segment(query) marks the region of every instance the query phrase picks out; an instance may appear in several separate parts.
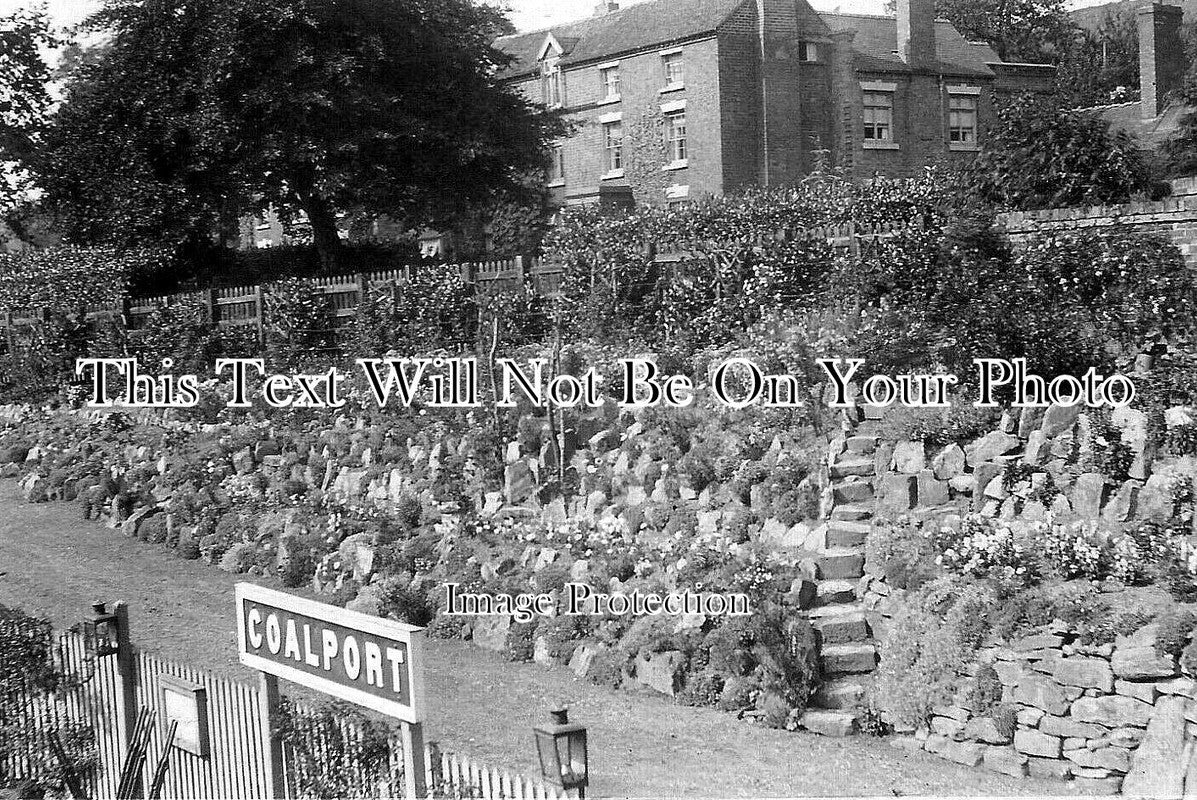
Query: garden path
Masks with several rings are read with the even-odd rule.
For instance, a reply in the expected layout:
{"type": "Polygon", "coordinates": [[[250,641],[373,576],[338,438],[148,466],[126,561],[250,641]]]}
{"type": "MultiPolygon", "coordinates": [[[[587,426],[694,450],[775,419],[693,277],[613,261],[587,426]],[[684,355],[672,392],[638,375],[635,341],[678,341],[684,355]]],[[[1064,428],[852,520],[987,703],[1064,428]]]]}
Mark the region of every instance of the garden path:
{"type": "MultiPolygon", "coordinates": [[[[709,797],[938,795],[943,796],[1045,796],[1065,793],[1066,784],[1014,778],[967,769],[921,753],[913,754],[864,737],[843,740],[765,729],[745,724],[722,712],[678,706],[662,696],[611,691],[576,680],[568,670],[506,662],[497,655],[460,642],[431,641],[427,649],[428,737],[485,761],[533,774],[536,769],[531,730],[554,698],[566,699],[573,718],[590,726],[594,796],[709,797]]],[[[98,524],[80,521],[75,505],[28,505],[18,500],[14,481],[0,482],[0,604],[19,607],[68,627],[86,614],[92,601],[122,599],[129,603],[134,641],[161,656],[236,677],[253,677],[237,661],[233,617],[233,585],[240,579],[197,562],[181,560],[170,551],[126,538],[98,524]]]]}

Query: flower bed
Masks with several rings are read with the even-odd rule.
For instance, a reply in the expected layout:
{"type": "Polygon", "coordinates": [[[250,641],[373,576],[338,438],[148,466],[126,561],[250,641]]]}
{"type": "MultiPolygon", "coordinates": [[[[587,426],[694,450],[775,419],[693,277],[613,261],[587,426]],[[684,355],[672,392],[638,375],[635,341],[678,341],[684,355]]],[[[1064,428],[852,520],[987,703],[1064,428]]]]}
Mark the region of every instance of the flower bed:
{"type": "Polygon", "coordinates": [[[426,626],[434,636],[466,638],[511,658],[566,665],[599,684],[651,688],[691,704],[717,706],[768,725],[792,727],[818,683],[815,637],[800,611],[813,598],[814,554],[806,548],[823,485],[817,436],[784,420],[746,425],[739,412],[695,408],[689,429],[670,415],[647,413],[571,420],[576,435],[559,471],[544,417],[523,413],[509,443],[471,415],[421,408],[397,414],[352,403],[344,413],[221,411],[207,422],[150,414],[26,410],[0,431],[0,475],[19,477],[25,501],[74,501],[84,517],[230,572],[277,576],[287,586],[310,585],[333,603],[426,626]],[[468,617],[447,615],[445,583],[473,592],[561,594],[567,582],[587,585],[596,593],[692,592],[748,595],[751,616],[642,616],[468,617]]]}

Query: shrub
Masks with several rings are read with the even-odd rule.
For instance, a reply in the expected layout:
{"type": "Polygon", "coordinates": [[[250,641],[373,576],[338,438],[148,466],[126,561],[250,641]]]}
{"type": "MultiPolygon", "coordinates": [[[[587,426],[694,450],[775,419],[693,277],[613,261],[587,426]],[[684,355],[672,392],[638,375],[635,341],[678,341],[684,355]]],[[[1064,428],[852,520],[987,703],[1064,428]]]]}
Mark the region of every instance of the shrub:
{"type": "Polygon", "coordinates": [[[1175,658],[1180,658],[1197,628],[1197,615],[1190,611],[1173,610],[1164,614],[1155,621],[1159,624],[1159,631],[1156,638],[1155,647],[1158,654],[1175,658]]]}
{"type": "Polygon", "coordinates": [[[925,533],[921,525],[906,515],[891,523],[883,522],[874,527],[866,542],[866,557],[871,569],[881,568],[887,583],[895,588],[915,590],[938,574],[939,570],[936,559],[939,554],[933,545],[931,538],[925,533]]]}

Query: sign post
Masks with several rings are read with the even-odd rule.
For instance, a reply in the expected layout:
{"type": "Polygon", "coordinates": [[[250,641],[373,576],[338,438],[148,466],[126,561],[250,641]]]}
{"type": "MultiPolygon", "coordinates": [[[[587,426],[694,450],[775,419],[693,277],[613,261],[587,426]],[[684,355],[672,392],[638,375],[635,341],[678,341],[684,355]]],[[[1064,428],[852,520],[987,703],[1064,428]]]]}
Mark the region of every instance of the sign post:
{"type": "Polygon", "coordinates": [[[248,583],[236,585],[240,663],[262,672],[263,724],[269,727],[266,759],[274,798],[282,798],[284,790],[281,744],[274,735],[278,711],[278,677],[335,697],[399,719],[403,725],[404,767],[408,799],[427,797],[423,736],[424,693],[422,647],[422,628],[342,609],[248,583]]]}

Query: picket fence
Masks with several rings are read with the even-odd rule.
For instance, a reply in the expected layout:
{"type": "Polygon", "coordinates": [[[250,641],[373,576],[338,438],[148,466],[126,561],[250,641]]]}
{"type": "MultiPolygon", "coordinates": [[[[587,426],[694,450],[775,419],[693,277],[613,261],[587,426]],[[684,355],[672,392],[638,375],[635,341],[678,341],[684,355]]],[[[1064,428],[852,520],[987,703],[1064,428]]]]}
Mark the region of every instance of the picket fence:
{"type": "MultiPolygon", "coordinates": [[[[909,222],[868,224],[852,222],[835,225],[780,228],[772,232],[717,241],[676,238],[645,242],[645,256],[665,266],[704,259],[718,250],[753,248],[779,241],[816,241],[825,243],[836,255],[857,259],[869,256],[880,244],[907,231],[924,227],[921,219],[909,222]]],[[[122,318],[130,329],[142,328],[156,309],[185,301],[199,302],[208,309],[208,318],[222,327],[244,326],[256,330],[259,340],[263,338],[264,298],[271,288],[267,285],[219,287],[151,297],[127,298],[118,304],[89,307],[83,310],[87,322],[108,318],[122,318]]],[[[500,290],[528,285],[545,297],[559,295],[565,267],[531,257],[519,256],[507,259],[464,263],[460,265],[462,278],[481,296],[500,290]]],[[[388,284],[403,285],[419,267],[407,266],[396,269],[305,279],[328,298],[338,327],[355,317],[357,306],[373,287],[388,284]]],[[[0,329],[10,350],[21,346],[21,331],[29,332],[48,318],[44,308],[0,310],[0,329]]]]}
{"type": "MultiPolygon", "coordinates": [[[[264,708],[259,688],[140,651],[135,656],[134,704],[155,711],[155,721],[142,774],[142,787],[150,786],[152,772],[166,748],[162,678],[167,675],[201,687],[206,692],[210,751],[203,757],[173,746],[166,755],[168,764],[162,798],[258,798],[268,796],[263,720],[264,708]]],[[[62,731],[72,724],[89,727],[95,746],[96,765],[81,776],[90,798],[114,797],[127,748],[126,683],[119,673],[116,657],[90,658],[79,633],[65,633],[58,637],[60,663],[70,679],[64,688],[52,695],[6,688],[0,707],[12,716],[0,722],[26,732],[16,747],[10,739],[0,751],[0,785],[30,778],[58,777],[56,762],[50,758],[50,731],[62,731]]],[[[432,796],[492,800],[566,800],[568,793],[537,780],[451,752],[443,752],[435,742],[425,744],[426,781],[432,796]]],[[[345,749],[332,740],[309,742],[307,746],[339,768],[339,787],[350,798],[403,798],[405,792],[402,738],[397,731],[390,739],[385,768],[343,761],[345,749]]],[[[313,797],[295,768],[294,754],[284,747],[288,797],[313,797]]],[[[341,721],[339,731],[324,734],[351,742],[363,735],[351,722],[341,721]]],[[[297,715],[314,715],[316,707],[302,701],[291,703],[297,715]]]]}

